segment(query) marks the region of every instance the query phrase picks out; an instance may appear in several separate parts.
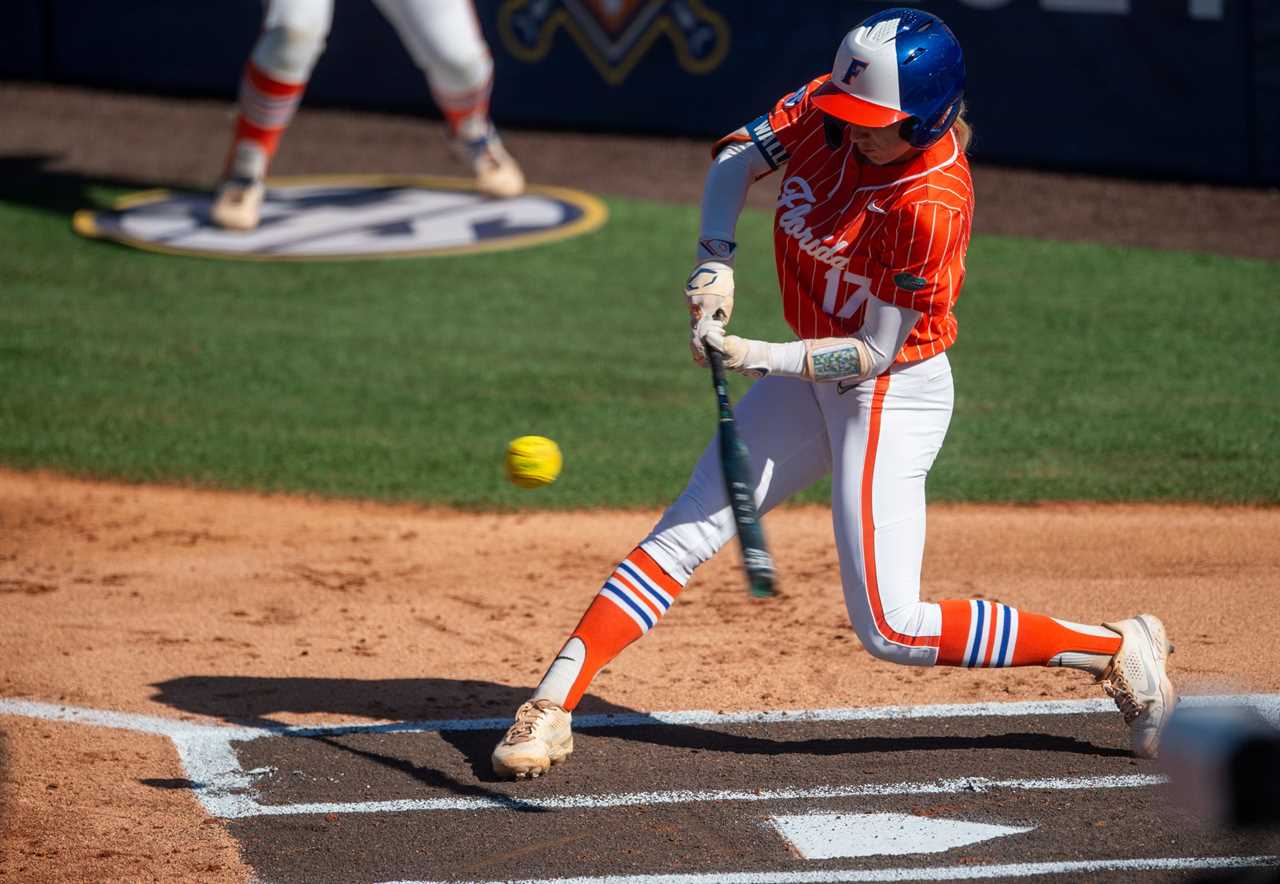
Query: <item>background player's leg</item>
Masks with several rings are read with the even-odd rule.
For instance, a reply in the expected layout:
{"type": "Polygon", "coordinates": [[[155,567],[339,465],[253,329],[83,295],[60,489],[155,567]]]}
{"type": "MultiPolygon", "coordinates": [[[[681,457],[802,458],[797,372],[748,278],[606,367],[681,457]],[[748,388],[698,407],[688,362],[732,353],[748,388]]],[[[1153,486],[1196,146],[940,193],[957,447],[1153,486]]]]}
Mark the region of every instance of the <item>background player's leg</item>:
{"type": "Polygon", "coordinates": [[[415,63],[424,73],[429,88],[450,127],[456,154],[474,171],[479,188],[491,195],[505,197],[518,195],[524,188],[524,178],[519,166],[505,149],[492,124],[489,113],[493,63],[471,0],[374,0],[396,30],[415,63]]]}
{"type": "Polygon", "coordinates": [[[857,635],[868,650],[881,659],[917,665],[986,666],[1071,666],[1103,678],[1133,729],[1135,752],[1153,755],[1164,718],[1177,700],[1163,670],[1167,643],[1160,622],[1149,614],[1108,627],[1078,624],[984,600],[949,600],[934,604],[921,602],[919,582],[925,535],[925,479],[946,433],[953,401],[950,371],[944,355],[865,384],[842,401],[834,391],[822,390],[818,399],[827,417],[835,463],[833,470],[833,515],[847,607],[857,635]],[[1123,670],[1131,666],[1142,666],[1150,675],[1147,694],[1136,698],[1123,670]]]}
{"type": "MultiPolygon", "coordinates": [[[[684,491],[663,515],[653,530],[611,573],[533,695],[573,710],[594,675],[626,646],[652,629],[681,591],[698,565],[708,560],[734,536],[735,530],[721,471],[717,441],[713,438],[702,454],[684,491]]],[[[734,410],[740,433],[750,452],[758,506],[762,514],[825,475],[830,470],[830,456],[822,418],[808,381],[769,377],[753,385],[734,410]]]]}
{"type": "Polygon", "coordinates": [[[211,213],[214,222],[230,229],[248,230],[257,227],[267,170],[281,137],[293,117],[315,63],[323,51],[332,20],[332,0],[270,0],[262,31],[247,63],[241,85],[235,134],[211,213]]]}

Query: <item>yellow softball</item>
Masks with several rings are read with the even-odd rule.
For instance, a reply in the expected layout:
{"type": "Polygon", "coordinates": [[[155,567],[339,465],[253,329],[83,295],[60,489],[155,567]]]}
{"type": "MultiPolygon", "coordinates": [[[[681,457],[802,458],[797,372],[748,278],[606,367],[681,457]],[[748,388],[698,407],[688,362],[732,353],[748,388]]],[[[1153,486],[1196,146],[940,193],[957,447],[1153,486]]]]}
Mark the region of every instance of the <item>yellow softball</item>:
{"type": "Polygon", "coordinates": [[[525,435],[517,438],[508,443],[505,461],[506,474],[512,483],[522,488],[535,488],[550,484],[558,477],[562,467],[562,456],[558,445],[550,438],[534,435],[525,435]]]}

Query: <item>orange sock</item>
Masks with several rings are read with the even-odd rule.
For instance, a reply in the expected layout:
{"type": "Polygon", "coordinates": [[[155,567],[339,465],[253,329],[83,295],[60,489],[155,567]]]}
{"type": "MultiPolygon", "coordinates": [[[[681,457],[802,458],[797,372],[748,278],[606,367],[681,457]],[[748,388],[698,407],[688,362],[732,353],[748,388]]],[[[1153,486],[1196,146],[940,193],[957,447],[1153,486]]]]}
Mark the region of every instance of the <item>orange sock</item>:
{"type": "Polygon", "coordinates": [[[265,163],[275,154],[280,139],[293,117],[305,89],[306,83],[289,83],[274,79],[250,62],[246,67],[239,94],[240,109],[232,149],[228,159],[228,171],[238,174],[265,174],[265,163]],[[237,156],[246,153],[241,149],[247,145],[257,148],[256,152],[263,160],[261,169],[233,169],[237,156]]]}
{"type": "Polygon", "coordinates": [[[987,667],[1068,665],[1093,671],[1112,657],[1121,646],[1120,636],[1106,627],[1077,624],[983,600],[941,601],[942,629],[937,665],[987,667]]]}
{"type": "Polygon", "coordinates": [[[684,587],[660,567],[647,553],[637,547],[614,570],[592,602],[571,636],[551,665],[534,695],[535,699],[549,699],[569,710],[575,708],[595,674],[618,655],[625,647],[652,629],[684,587]]]}

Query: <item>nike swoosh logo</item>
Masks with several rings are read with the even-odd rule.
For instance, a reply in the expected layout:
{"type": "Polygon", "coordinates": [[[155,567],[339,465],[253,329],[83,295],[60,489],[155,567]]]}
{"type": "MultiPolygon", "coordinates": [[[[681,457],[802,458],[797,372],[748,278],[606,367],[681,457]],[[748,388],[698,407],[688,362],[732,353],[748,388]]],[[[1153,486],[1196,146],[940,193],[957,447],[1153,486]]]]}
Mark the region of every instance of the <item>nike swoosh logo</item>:
{"type": "Polygon", "coordinates": [[[881,214],[887,214],[887,210],[879,205],[873,200],[868,203],[867,208],[870,212],[881,214]]]}
{"type": "Polygon", "coordinates": [[[858,385],[857,383],[847,383],[843,381],[837,381],[836,388],[839,396],[856,389],[858,385]]]}
{"type": "Polygon", "coordinates": [[[580,662],[575,658],[564,655],[559,655],[553,660],[553,664],[561,660],[566,660],[575,663],[580,662]]]}

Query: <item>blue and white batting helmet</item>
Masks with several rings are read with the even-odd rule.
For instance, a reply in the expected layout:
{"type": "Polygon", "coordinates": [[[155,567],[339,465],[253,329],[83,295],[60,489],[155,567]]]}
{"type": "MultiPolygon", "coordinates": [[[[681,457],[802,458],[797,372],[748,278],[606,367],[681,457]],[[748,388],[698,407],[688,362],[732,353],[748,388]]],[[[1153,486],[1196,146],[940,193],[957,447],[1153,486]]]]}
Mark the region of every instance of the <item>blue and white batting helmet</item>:
{"type": "Polygon", "coordinates": [[[840,45],[833,66],[831,80],[814,92],[812,103],[832,117],[863,126],[878,128],[910,120],[903,133],[907,141],[917,148],[926,148],[940,139],[959,115],[965,84],[965,69],[962,50],[954,34],[939,18],[927,12],[896,7],[870,16],[847,34],[840,45]]]}

